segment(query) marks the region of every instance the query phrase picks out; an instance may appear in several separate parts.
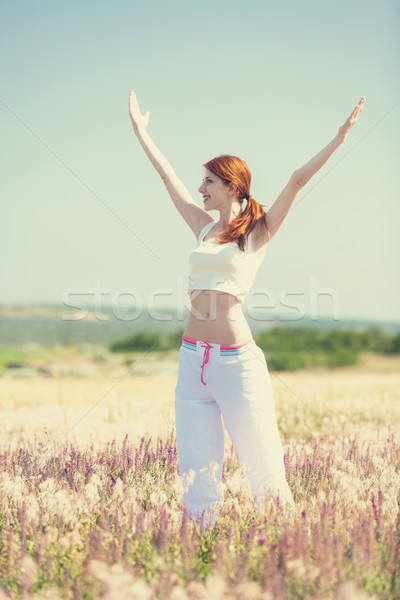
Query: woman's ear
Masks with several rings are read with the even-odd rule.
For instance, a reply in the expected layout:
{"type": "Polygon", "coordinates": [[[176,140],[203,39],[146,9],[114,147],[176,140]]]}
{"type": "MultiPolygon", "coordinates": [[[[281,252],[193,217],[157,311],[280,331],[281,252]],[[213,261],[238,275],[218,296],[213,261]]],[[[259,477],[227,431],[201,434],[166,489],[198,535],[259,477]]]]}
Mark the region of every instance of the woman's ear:
{"type": "Polygon", "coordinates": [[[230,182],[228,185],[228,195],[233,196],[237,196],[239,195],[239,191],[235,183],[230,182]]]}

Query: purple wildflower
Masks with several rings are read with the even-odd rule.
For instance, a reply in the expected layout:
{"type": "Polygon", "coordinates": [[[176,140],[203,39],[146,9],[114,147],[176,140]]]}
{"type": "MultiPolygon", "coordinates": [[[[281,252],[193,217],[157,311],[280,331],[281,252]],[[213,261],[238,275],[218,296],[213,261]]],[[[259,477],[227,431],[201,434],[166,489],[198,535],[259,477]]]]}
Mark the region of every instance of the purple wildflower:
{"type": "Polygon", "coordinates": [[[258,538],[258,543],[261,545],[265,543],[267,538],[263,535],[260,535],[258,538]]]}

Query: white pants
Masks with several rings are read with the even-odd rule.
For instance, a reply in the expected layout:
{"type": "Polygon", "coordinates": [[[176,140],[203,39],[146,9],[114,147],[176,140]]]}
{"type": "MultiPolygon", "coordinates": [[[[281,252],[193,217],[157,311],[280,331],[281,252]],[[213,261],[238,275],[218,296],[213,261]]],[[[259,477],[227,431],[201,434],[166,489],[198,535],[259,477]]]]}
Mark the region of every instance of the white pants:
{"type": "Polygon", "coordinates": [[[280,500],[294,506],[293,496],[286,480],[283,449],[277,424],[272,386],[264,354],[253,339],[241,345],[227,346],[196,340],[182,336],[182,344],[179,350],[178,376],[175,393],[176,432],[180,474],[186,485],[183,500],[188,511],[199,518],[204,510],[212,510],[221,499],[216,488],[221,481],[224,452],[224,422],[253,493],[258,502],[268,493],[279,494],[280,500]]]}

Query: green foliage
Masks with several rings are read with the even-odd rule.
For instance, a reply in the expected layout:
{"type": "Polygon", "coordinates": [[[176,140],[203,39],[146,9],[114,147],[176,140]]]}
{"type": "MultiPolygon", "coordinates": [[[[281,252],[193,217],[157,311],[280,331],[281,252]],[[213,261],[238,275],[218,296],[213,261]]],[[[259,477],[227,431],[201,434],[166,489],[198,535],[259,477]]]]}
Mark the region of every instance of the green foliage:
{"type": "Polygon", "coordinates": [[[166,333],[155,331],[139,331],[134,335],[126,339],[114,343],[109,346],[110,352],[125,352],[146,351],[150,349],[154,351],[163,351],[175,349],[181,344],[182,332],[166,333]]]}
{"type": "Polygon", "coordinates": [[[274,371],[279,370],[293,371],[303,369],[307,367],[307,361],[305,356],[301,354],[288,351],[277,351],[277,352],[268,354],[266,357],[269,368],[274,371]]]}
{"type": "Polygon", "coordinates": [[[81,352],[75,345],[67,348],[57,348],[35,345],[26,345],[21,347],[15,346],[0,346],[0,375],[9,368],[19,369],[23,367],[34,366],[39,366],[50,362],[56,356],[59,358],[69,358],[78,356],[81,352]]]}
{"type": "MultiPolygon", "coordinates": [[[[376,327],[371,327],[365,330],[359,331],[353,328],[330,330],[318,329],[295,326],[284,326],[271,329],[254,335],[255,342],[265,353],[268,365],[271,370],[294,371],[311,367],[327,367],[332,368],[356,365],[361,351],[368,351],[386,354],[400,354],[400,333],[392,336],[383,330],[376,327]]],[[[109,349],[113,352],[171,351],[176,351],[181,344],[182,330],[171,333],[156,331],[139,331],[134,336],[112,344],[109,349]]]]}
{"type": "Polygon", "coordinates": [[[385,354],[400,354],[400,333],[398,333],[398,334],[389,339],[386,347],[384,351],[382,352],[385,354]]]}
{"type": "Polygon", "coordinates": [[[343,366],[351,366],[357,364],[358,358],[358,352],[353,348],[347,348],[343,347],[334,352],[327,354],[326,359],[326,364],[331,368],[343,366]]]}
{"type": "Polygon", "coordinates": [[[371,351],[385,354],[400,353],[400,335],[391,336],[379,328],[373,327],[363,331],[358,331],[353,328],[342,330],[326,330],[297,327],[285,327],[263,332],[255,337],[257,344],[265,351],[268,365],[273,370],[286,370],[291,371],[311,367],[323,366],[331,368],[346,366],[351,366],[357,364],[359,354],[363,351],[371,351]]]}
{"type": "Polygon", "coordinates": [[[381,595],[385,586],[382,580],[382,573],[372,572],[368,573],[362,578],[363,584],[363,590],[368,593],[376,593],[381,595]]]}
{"type": "Polygon", "coordinates": [[[400,354],[400,332],[392,336],[383,330],[377,327],[371,327],[359,334],[360,341],[364,350],[368,350],[383,354],[400,354]]]}
{"type": "Polygon", "coordinates": [[[14,365],[23,366],[29,362],[40,360],[48,360],[52,354],[52,350],[44,347],[26,347],[0,347],[0,371],[6,368],[10,365],[14,365]]]}

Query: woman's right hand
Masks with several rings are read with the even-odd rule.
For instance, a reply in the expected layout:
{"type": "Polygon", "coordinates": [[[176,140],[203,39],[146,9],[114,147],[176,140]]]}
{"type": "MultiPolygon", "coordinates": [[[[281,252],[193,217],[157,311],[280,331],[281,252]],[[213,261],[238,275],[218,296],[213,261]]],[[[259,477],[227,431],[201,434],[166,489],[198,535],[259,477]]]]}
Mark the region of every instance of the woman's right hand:
{"type": "Polygon", "coordinates": [[[145,130],[148,124],[149,120],[150,111],[146,111],[144,115],[141,114],[136,96],[132,89],[129,96],[129,112],[131,120],[135,134],[141,131],[145,130]]]}

